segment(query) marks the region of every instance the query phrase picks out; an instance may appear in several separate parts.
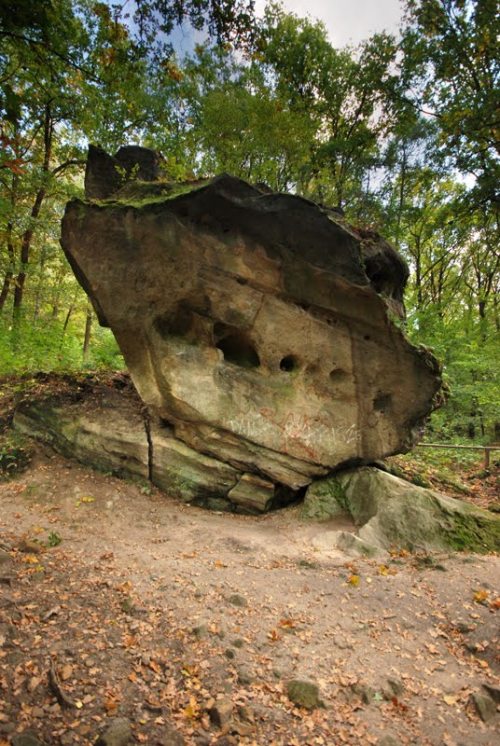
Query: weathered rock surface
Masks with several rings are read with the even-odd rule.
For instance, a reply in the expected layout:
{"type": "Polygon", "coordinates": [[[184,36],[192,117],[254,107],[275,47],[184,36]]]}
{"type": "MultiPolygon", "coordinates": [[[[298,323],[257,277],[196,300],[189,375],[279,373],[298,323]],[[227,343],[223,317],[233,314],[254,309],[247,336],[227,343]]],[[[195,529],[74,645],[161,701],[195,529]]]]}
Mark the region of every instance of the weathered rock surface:
{"type": "Polygon", "coordinates": [[[131,741],[133,736],[130,722],[125,718],[122,717],[113,719],[106,729],[104,733],[100,736],[96,742],[96,746],[125,746],[131,741]]]}
{"type": "Polygon", "coordinates": [[[83,396],[78,393],[78,387],[75,382],[75,391],[63,396],[32,402],[26,402],[17,408],[14,418],[14,426],[17,430],[50,446],[66,457],[73,458],[96,469],[121,476],[147,479],[149,474],[148,455],[148,440],[138,398],[126,392],[104,386],[89,386],[83,396]]]}
{"type": "Polygon", "coordinates": [[[73,394],[38,402],[27,402],[19,406],[14,417],[14,425],[18,431],[49,445],[64,456],[74,458],[97,469],[127,478],[137,478],[150,481],[171,496],[213,509],[252,513],[263,512],[287,500],[288,494],[284,488],[276,488],[275,483],[253,474],[249,474],[195,450],[174,436],[173,428],[152,423],[144,412],[140,401],[130,385],[123,388],[123,378],[119,376],[119,388],[98,384],[88,386],[84,397],[73,394]]]}
{"type": "Polygon", "coordinates": [[[358,555],[370,555],[386,551],[393,546],[410,550],[449,549],[483,552],[500,550],[500,518],[495,514],[426,488],[419,487],[374,467],[363,468],[345,471],[323,480],[319,480],[308,488],[302,508],[302,517],[318,520],[326,520],[344,513],[351,517],[358,528],[357,535],[342,531],[328,531],[318,538],[323,548],[327,545],[358,555]]]}
{"type": "Polygon", "coordinates": [[[294,679],[286,682],[286,692],[289,699],[295,704],[301,707],[311,710],[316,708],[322,706],[322,702],[320,698],[319,686],[315,682],[299,679],[294,679]]]}
{"type": "Polygon", "coordinates": [[[160,176],[161,157],[154,151],[136,146],[125,146],[119,149],[115,156],[108,155],[102,148],[90,145],[89,154],[85,176],[85,190],[88,197],[94,199],[105,199],[124,186],[131,180],[138,179],[147,182],[158,180],[160,176]]]}
{"type": "Polygon", "coordinates": [[[497,715],[497,710],[495,702],[490,696],[481,692],[474,692],[472,695],[472,699],[475,705],[477,711],[482,721],[487,722],[497,715]]]}
{"type": "MultiPolygon", "coordinates": [[[[197,463],[182,490],[209,474],[208,491],[215,492],[222,481],[224,496],[234,473],[245,474],[232,488],[232,500],[258,509],[271,503],[281,485],[296,491],[342,464],[361,464],[410,448],[440,389],[439,368],[432,354],[410,344],[392,318],[403,313],[402,296],[407,276],[407,266],[390,246],[372,232],[355,232],[330,212],[300,197],[264,192],[226,174],[204,184],[175,185],[149,180],[156,178],[155,154],[136,148],[138,183],[113,178],[120,171],[112,161],[108,181],[103,151],[91,149],[86,180],[88,201],[70,201],[63,221],[62,246],[82,286],[90,296],[101,323],[112,327],[140,396],[168,436],[151,431],[157,449],[165,454],[153,462],[156,483],[170,482],[170,464],[195,451],[220,464],[197,463]]],[[[114,158],[130,176],[135,174],[133,162],[120,151],[114,158]]]]}

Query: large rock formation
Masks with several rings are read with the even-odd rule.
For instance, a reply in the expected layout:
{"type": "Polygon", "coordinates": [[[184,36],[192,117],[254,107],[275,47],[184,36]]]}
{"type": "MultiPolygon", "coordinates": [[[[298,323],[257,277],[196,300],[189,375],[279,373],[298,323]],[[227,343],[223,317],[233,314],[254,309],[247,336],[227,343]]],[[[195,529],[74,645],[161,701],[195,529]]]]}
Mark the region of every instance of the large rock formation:
{"type": "MultiPolygon", "coordinates": [[[[103,151],[93,149],[86,174],[87,200],[69,202],[63,221],[62,245],[77,277],[91,299],[100,321],[114,331],[137,390],[156,421],[157,429],[166,428],[171,438],[244,476],[235,487],[221,489],[221,494],[288,487],[292,493],[341,465],[364,464],[411,447],[440,390],[439,367],[429,351],[410,345],[399,326],[407,267],[397,253],[375,233],[355,231],[333,213],[297,196],[269,193],[226,174],[204,183],[174,184],[155,180],[157,159],[147,152],[134,151],[140,165],[135,170],[129,159],[106,188],[103,151]],[[129,180],[138,170],[146,181],[129,180]]],[[[120,150],[115,161],[125,162],[120,150]]],[[[159,457],[155,469],[164,468],[159,457]]]]}

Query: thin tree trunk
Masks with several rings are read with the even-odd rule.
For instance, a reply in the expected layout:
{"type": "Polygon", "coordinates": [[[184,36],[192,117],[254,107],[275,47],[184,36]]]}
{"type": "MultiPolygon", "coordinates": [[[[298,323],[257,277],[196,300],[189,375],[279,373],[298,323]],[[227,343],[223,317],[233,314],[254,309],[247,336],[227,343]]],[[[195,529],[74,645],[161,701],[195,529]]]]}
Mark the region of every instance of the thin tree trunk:
{"type": "Polygon", "coordinates": [[[46,250],[43,244],[40,254],[40,273],[36,292],[33,317],[35,322],[36,322],[39,316],[40,312],[44,274],[46,254],[46,250]]]}
{"type": "Polygon", "coordinates": [[[66,315],[62,330],[62,336],[63,338],[65,334],[74,309],[74,305],[72,304],[71,304],[66,315]]]}
{"type": "Polygon", "coordinates": [[[9,291],[13,276],[13,272],[9,270],[6,272],[0,293],[0,312],[2,311],[8,296],[9,291]]]}
{"type": "Polygon", "coordinates": [[[399,249],[401,241],[401,227],[403,211],[405,200],[406,175],[407,159],[406,147],[403,143],[402,159],[400,173],[399,197],[398,202],[398,212],[396,228],[396,248],[399,249]]]}
{"type": "Polygon", "coordinates": [[[87,307],[85,328],[83,346],[82,350],[83,356],[83,361],[84,365],[88,361],[90,349],[91,334],[92,328],[92,312],[90,304],[87,307]]]}
{"type": "Polygon", "coordinates": [[[20,271],[16,279],[16,283],[14,291],[14,299],[13,310],[14,322],[18,318],[23,302],[26,277],[26,271],[30,258],[30,252],[34,231],[35,224],[40,214],[41,208],[47,193],[47,186],[46,179],[50,169],[50,164],[52,148],[53,124],[51,114],[50,103],[45,106],[44,125],[44,157],[42,169],[43,173],[42,184],[37,193],[35,199],[30,216],[30,224],[22,236],[20,256],[20,271]]]}
{"type": "MultiPolygon", "coordinates": [[[[15,252],[12,238],[13,230],[13,225],[10,220],[7,225],[7,249],[11,266],[11,269],[7,270],[0,294],[0,313],[2,310],[6,301],[13,281],[15,261],[15,252]]],[[[11,199],[11,203],[14,204],[14,196],[15,182],[12,187],[13,191],[11,199]]]]}

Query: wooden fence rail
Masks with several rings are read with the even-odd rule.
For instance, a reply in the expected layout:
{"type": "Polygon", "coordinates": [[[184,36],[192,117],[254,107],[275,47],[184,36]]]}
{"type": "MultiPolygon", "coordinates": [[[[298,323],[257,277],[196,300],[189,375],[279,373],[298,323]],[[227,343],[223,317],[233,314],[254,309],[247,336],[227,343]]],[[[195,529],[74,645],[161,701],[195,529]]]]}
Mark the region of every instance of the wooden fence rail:
{"type": "Polygon", "coordinates": [[[490,466],[490,452],[496,450],[500,450],[500,445],[483,446],[443,444],[424,443],[420,443],[415,447],[433,448],[465,450],[476,450],[484,452],[484,466],[487,470],[490,466]]]}

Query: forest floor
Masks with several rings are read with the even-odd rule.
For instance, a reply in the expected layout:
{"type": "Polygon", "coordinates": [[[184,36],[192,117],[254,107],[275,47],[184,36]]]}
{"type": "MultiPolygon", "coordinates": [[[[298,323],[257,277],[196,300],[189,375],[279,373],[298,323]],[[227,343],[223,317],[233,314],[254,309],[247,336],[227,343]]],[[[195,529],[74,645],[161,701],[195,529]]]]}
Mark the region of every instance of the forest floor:
{"type": "MultiPolygon", "coordinates": [[[[174,501],[150,487],[99,474],[38,447],[28,469],[0,485],[0,745],[8,745],[15,734],[30,728],[43,744],[92,744],[117,716],[129,719],[135,744],[216,744],[299,745],[373,744],[464,745],[497,743],[500,716],[484,697],[486,684],[498,695],[500,664],[498,653],[500,562],[499,556],[394,553],[375,560],[354,560],[328,547],[322,537],[333,524],[303,523],[294,507],[259,517],[212,513],[174,501]],[[309,710],[290,701],[287,682],[298,678],[317,684],[322,706],[309,710]]],[[[484,486],[460,495],[484,505],[493,501],[495,477],[476,481],[484,486]]]]}

